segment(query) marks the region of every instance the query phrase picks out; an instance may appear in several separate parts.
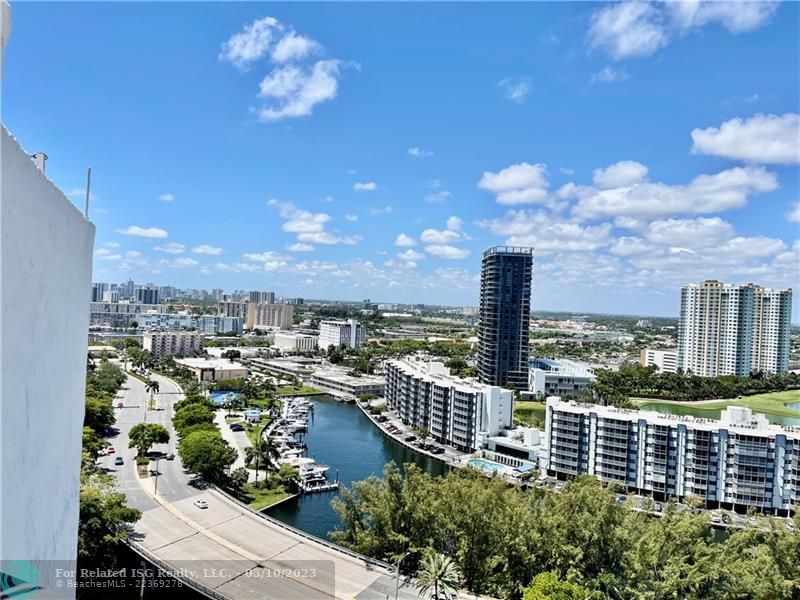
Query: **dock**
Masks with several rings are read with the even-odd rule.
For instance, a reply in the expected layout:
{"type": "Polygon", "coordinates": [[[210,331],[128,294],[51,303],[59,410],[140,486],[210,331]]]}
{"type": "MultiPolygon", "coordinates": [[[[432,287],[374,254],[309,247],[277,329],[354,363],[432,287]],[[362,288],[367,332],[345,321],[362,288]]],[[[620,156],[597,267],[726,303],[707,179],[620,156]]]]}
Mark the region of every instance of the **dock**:
{"type": "Polygon", "coordinates": [[[318,493],[338,490],[339,486],[339,481],[332,482],[328,482],[320,484],[307,484],[302,482],[298,482],[298,488],[302,494],[318,493]]]}

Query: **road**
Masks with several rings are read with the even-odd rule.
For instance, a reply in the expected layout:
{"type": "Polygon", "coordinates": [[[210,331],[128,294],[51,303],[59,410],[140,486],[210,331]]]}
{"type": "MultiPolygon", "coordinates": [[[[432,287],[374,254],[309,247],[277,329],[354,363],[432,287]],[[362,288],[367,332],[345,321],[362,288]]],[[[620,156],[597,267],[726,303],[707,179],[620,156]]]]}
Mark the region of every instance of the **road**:
{"type": "MultiPolygon", "coordinates": [[[[120,490],[126,494],[129,505],[142,510],[142,517],[136,524],[132,539],[159,559],[225,597],[238,600],[272,599],[281,600],[328,598],[375,600],[393,597],[395,581],[388,569],[258,515],[214,489],[208,489],[184,471],[178,456],[172,461],[160,460],[157,495],[153,477],[139,478],[136,472],[135,450],[127,448],[129,428],[144,420],[148,396],[141,381],[130,376],[115,403],[122,402],[124,407],[116,409],[118,431],[110,440],[117,452],[101,459],[101,464],[116,476],[120,490]],[[201,509],[193,504],[198,499],[205,499],[209,508],[201,509]],[[123,456],[124,464],[118,467],[113,464],[117,456],[123,456]]],[[[153,376],[160,386],[156,410],[146,410],[146,421],[162,423],[171,433],[170,443],[152,448],[164,452],[175,452],[176,441],[171,422],[173,404],[182,398],[176,385],[163,377],[153,376]]],[[[405,600],[419,597],[413,588],[403,586],[399,596],[405,600]]]]}

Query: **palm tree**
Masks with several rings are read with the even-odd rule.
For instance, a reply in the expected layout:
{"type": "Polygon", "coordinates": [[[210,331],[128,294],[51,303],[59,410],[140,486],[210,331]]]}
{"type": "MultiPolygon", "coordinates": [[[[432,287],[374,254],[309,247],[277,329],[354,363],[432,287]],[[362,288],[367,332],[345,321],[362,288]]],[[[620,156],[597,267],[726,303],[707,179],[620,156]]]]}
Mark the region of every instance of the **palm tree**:
{"type": "Polygon", "coordinates": [[[157,381],[151,379],[146,382],[145,387],[146,391],[150,393],[150,401],[151,409],[155,409],[154,400],[154,394],[158,394],[160,387],[157,381]]]}
{"type": "Polygon", "coordinates": [[[255,481],[258,482],[258,470],[260,465],[264,465],[264,469],[268,474],[274,462],[280,457],[280,452],[272,437],[262,438],[260,431],[257,443],[253,446],[246,448],[245,453],[246,460],[248,464],[255,463],[256,473],[255,481]]]}
{"type": "Polygon", "coordinates": [[[416,576],[416,586],[422,596],[434,600],[439,600],[443,597],[448,600],[456,598],[460,578],[457,567],[451,558],[436,552],[430,551],[425,554],[421,562],[421,567],[416,576]]]}

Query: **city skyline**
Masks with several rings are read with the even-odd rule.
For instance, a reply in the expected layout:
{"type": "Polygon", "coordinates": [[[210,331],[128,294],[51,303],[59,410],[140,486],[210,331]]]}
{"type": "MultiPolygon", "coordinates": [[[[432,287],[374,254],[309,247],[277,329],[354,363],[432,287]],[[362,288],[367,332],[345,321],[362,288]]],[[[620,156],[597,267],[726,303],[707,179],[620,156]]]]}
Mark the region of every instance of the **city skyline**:
{"type": "Polygon", "coordinates": [[[505,243],[535,247],[532,309],[677,316],[681,284],[708,279],[795,288],[798,259],[798,149],[796,4],[699,6],[695,13],[653,5],[507,5],[499,11],[480,5],[344,5],[309,11],[300,6],[208,5],[198,12],[189,5],[122,5],[44,6],[23,3],[16,7],[14,39],[5,60],[4,119],[30,150],[48,152],[47,174],[81,207],[86,166],[94,168],[90,217],[97,224],[94,281],[154,281],[183,288],[274,289],[282,296],[455,305],[477,305],[481,251],[505,243]],[[141,28],[147,26],[149,47],[140,53],[141,28]]]}

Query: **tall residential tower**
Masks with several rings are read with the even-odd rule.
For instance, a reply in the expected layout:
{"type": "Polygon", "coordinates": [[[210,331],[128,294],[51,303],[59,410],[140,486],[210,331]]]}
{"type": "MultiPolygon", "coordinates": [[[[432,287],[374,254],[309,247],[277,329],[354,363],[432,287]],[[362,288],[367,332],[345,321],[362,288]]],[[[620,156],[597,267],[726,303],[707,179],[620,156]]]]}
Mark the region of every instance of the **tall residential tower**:
{"type": "Polygon", "coordinates": [[[791,289],[779,290],[764,288],[753,284],[737,285],[708,280],[698,284],[689,284],[682,287],[678,347],[678,367],[701,376],[733,375],[745,376],[758,371],[776,373],[788,371],[788,364],[792,293],[791,289]]]}
{"type": "Polygon", "coordinates": [[[521,390],[526,390],[528,385],[528,356],[533,249],[528,247],[498,247],[488,248],[483,254],[481,273],[478,364],[480,381],[486,384],[521,390]]]}

